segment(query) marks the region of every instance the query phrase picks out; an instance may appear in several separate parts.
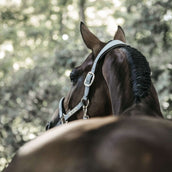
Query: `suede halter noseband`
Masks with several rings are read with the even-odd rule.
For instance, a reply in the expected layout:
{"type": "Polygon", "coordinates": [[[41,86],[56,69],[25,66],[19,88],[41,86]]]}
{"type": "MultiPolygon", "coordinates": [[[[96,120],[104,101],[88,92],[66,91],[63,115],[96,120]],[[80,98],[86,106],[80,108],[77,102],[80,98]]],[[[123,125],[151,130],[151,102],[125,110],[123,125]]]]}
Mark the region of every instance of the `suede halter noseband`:
{"type": "Polygon", "coordinates": [[[85,79],[84,84],[85,88],[83,97],[82,97],[80,102],[71,110],[65,114],[65,110],[63,106],[63,103],[65,98],[63,96],[61,99],[59,103],[59,115],[60,119],[56,125],[59,126],[57,125],[63,124],[68,122],[68,119],[81,109],[83,109],[84,112],[83,119],[87,119],[90,117],[87,114],[87,108],[89,104],[89,100],[88,97],[91,85],[92,85],[94,81],[96,68],[97,64],[103,57],[103,56],[111,50],[118,47],[125,46],[127,45],[123,42],[119,40],[113,40],[109,42],[101,49],[101,50],[95,59],[90,72],[89,71],[85,79]]]}

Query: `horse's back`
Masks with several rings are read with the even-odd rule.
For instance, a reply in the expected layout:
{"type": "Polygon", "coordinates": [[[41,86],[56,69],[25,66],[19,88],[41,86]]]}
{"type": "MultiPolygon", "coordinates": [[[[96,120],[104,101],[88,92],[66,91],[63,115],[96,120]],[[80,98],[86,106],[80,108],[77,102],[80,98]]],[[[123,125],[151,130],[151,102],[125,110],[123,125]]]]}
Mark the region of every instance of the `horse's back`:
{"type": "Polygon", "coordinates": [[[106,128],[106,133],[102,139],[99,142],[96,154],[98,155],[97,158],[101,161],[96,164],[102,164],[103,171],[126,172],[133,172],[137,171],[142,172],[168,172],[172,171],[172,127],[172,123],[166,121],[161,119],[156,119],[141,117],[143,118],[131,118],[119,120],[113,124],[109,124],[106,128]]]}
{"type": "Polygon", "coordinates": [[[172,129],[172,125],[169,121],[157,119],[147,118],[122,118],[118,119],[112,118],[106,118],[72,122],[68,125],[56,128],[46,133],[22,147],[18,152],[10,165],[5,172],[25,172],[30,171],[35,172],[39,171],[44,172],[54,172],[59,171],[68,172],[81,171],[79,172],[94,171],[100,171],[129,172],[137,171],[144,172],[171,172],[172,170],[172,129]]]}

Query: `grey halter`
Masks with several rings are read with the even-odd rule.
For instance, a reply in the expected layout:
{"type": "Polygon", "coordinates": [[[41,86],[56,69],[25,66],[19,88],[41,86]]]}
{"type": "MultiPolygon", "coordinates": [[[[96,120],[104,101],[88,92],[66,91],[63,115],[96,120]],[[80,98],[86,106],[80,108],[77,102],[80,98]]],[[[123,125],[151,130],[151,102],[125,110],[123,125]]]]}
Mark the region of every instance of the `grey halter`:
{"type": "Polygon", "coordinates": [[[65,114],[65,109],[64,111],[63,103],[65,98],[63,96],[61,99],[59,103],[59,113],[60,121],[55,125],[58,125],[63,124],[68,122],[68,119],[81,109],[83,109],[84,112],[83,119],[87,119],[90,117],[87,114],[87,108],[89,104],[89,100],[88,97],[91,85],[93,84],[95,77],[95,73],[97,64],[99,60],[101,60],[104,55],[108,52],[114,48],[121,47],[119,46],[123,46],[127,45],[123,42],[119,40],[113,40],[109,42],[101,49],[101,50],[95,59],[90,72],[89,71],[86,77],[84,83],[85,88],[83,97],[82,97],[80,102],[71,110],[65,114]]]}

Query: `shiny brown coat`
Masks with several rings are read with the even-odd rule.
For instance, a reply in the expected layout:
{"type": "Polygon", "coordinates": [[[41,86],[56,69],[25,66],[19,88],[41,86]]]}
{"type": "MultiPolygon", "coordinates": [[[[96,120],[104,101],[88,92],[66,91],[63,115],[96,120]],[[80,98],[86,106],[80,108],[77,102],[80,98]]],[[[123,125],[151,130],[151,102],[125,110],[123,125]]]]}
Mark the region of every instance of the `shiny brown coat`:
{"type": "Polygon", "coordinates": [[[9,166],[4,172],[77,172],[139,172],[172,172],[172,123],[165,120],[147,117],[135,118],[137,117],[127,118],[121,118],[107,117],[105,118],[98,118],[87,120],[79,120],[50,130],[41,136],[21,147],[9,166]]]}

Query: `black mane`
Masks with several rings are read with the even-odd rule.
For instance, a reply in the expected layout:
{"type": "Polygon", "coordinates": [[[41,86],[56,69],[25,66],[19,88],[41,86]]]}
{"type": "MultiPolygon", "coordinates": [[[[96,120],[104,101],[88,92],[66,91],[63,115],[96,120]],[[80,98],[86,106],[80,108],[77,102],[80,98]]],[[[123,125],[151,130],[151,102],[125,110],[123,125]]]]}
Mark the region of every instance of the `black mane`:
{"type": "Polygon", "coordinates": [[[131,69],[131,73],[132,85],[135,98],[135,102],[137,103],[141,101],[141,98],[145,98],[148,95],[151,84],[151,75],[150,77],[151,71],[149,65],[149,64],[146,59],[144,55],[142,54],[136,49],[129,46],[125,46],[127,47],[123,47],[127,50],[127,58],[131,69]]]}

